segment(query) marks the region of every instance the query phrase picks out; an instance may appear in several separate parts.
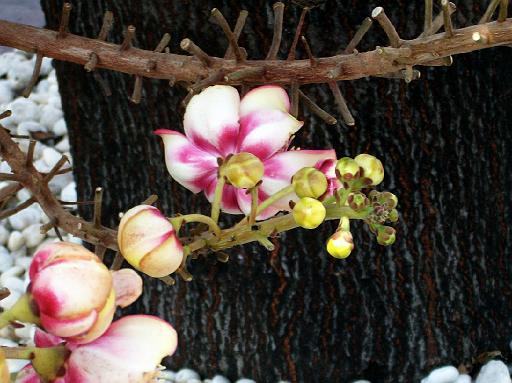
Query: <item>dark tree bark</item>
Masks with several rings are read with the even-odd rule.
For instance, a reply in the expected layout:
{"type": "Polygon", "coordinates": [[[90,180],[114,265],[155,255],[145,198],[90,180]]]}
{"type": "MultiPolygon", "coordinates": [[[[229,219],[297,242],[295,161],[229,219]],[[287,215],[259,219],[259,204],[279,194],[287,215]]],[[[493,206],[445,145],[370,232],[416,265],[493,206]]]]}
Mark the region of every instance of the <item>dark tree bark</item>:
{"type": "MultiPolygon", "coordinates": [[[[293,231],[284,236],[271,254],[256,245],[230,250],[231,261],[225,265],[196,260],[191,267],[195,280],[169,288],[158,281],[145,280],[145,294],[133,310],[159,315],[174,323],[181,337],[178,351],[168,362],[173,369],[188,365],[206,375],[222,372],[232,379],[243,375],[265,383],[281,378],[297,382],[347,382],[360,376],[375,382],[416,382],[426,371],[440,364],[468,362],[481,352],[496,350],[505,352],[512,335],[512,241],[510,192],[512,188],[511,71],[512,49],[499,48],[458,57],[450,68],[422,68],[422,78],[410,84],[395,80],[366,79],[342,84],[358,126],[329,126],[304,111],[305,125],[294,144],[303,147],[335,147],[340,157],[367,151],[382,159],[387,173],[382,187],[399,195],[401,216],[396,244],[389,248],[381,248],[362,225],[354,225],[356,250],[346,261],[333,260],[325,251],[324,242],[334,228],[330,224],[317,231],[293,231]]],[[[159,127],[180,128],[182,116],[179,104],[186,92],[178,86],[171,89],[165,81],[145,80],[142,104],[129,103],[134,80],[124,75],[100,71],[114,94],[106,98],[93,76],[74,64],[56,63],[73,153],[80,198],[90,199],[96,186],[105,187],[105,219],[116,226],[118,213],[144,200],[151,192],[160,195],[160,206],[167,214],[208,210],[203,195],[193,196],[171,180],[166,172],[160,142],[151,132],[159,127]]],[[[241,8],[251,12],[241,40],[251,57],[264,57],[272,39],[272,3],[267,1],[75,0],[70,29],[73,33],[96,37],[105,9],[114,11],[116,24],[110,40],[120,42],[123,28],[130,23],[137,27],[136,47],[154,48],[165,31],[173,35],[172,49],[177,52],[180,39],[188,37],[211,54],[223,55],[227,43],[218,26],[207,23],[210,9],[217,6],[233,25],[241,8]]],[[[331,55],[343,49],[359,24],[375,6],[383,6],[403,38],[412,38],[422,31],[423,2],[395,1],[327,1],[308,16],[307,37],[317,55],[331,55]]],[[[460,26],[477,23],[488,1],[459,1],[453,25],[460,26]]],[[[301,9],[287,3],[284,38],[280,57],[285,57],[301,9]]],[[[334,114],[336,109],[327,86],[307,86],[303,90],[334,114]]],[[[49,27],[56,29],[62,1],[42,0],[49,27]]],[[[387,44],[383,32],[374,25],[360,49],[387,44]]]]}

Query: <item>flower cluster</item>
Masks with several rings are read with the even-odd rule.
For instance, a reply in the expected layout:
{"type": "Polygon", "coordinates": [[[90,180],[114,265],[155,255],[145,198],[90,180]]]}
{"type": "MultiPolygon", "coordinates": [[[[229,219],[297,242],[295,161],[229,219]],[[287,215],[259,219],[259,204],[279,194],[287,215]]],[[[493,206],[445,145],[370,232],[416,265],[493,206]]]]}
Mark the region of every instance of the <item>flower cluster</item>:
{"type": "Polygon", "coordinates": [[[29,322],[39,325],[34,341],[37,347],[27,348],[32,363],[20,372],[16,381],[22,383],[32,383],[51,381],[62,383],[131,382],[141,383],[151,381],[158,373],[158,366],[162,358],[173,353],[177,345],[176,331],[167,323],[156,317],[141,315],[126,316],[112,323],[116,307],[125,307],[134,302],[142,293],[142,279],[131,268],[111,272],[97,256],[80,245],[64,242],[43,246],[35,254],[29,270],[31,282],[25,295],[9,310],[0,314],[0,324],[6,326],[14,321],[29,322]]]}

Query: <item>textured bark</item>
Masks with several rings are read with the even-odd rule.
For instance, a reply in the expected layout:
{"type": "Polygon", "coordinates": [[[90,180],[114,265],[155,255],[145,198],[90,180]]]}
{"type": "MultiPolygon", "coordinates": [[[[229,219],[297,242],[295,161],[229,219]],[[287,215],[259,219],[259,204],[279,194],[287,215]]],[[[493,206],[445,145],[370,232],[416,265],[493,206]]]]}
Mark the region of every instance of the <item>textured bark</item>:
{"type": "MultiPolygon", "coordinates": [[[[334,228],[329,224],[320,231],[294,231],[284,236],[272,254],[255,245],[232,250],[230,263],[220,264],[199,260],[190,268],[196,279],[190,283],[179,282],[174,288],[147,279],[144,298],[132,310],[157,314],[173,322],[181,336],[178,351],[168,362],[171,367],[191,366],[204,374],[224,373],[233,378],[243,375],[265,383],[282,378],[297,382],[347,382],[360,376],[375,382],[413,382],[429,369],[440,364],[467,362],[482,351],[505,350],[512,335],[511,210],[509,193],[512,188],[511,71],[512,49],[499,48],[459,57],[451,68],[423,68],[421,79],[410,84],[386,79],[364,79],[343,84],[345,95],[357,121],[356,127],[330,126],[304,112],[305,125],[293,144],[303,147],[335,147],[339,157],[369,151],[383,160],[387,174],[383,187],[399,195],[401,215],[396,244],[389,248],[380,247],[361,225],[354,225],[356,251],[345,261],[332,260],[324,251],[324,241],[334,228]]],[[[145,80],[141,105],[128,102],[134,80],[125,75],[99,71],[112,90],[112,98],[104,97],[99,84],[78,65],[56,63],[70,135],[80,198],[91,199],[96,186],[105,187],[105,217],[115,226],[118,214],[156,192],[166,213],[208,210],[203,195],[193,196],[170,179],[165,170],[160,142],[150,132],[159,127],[180,128],[182,115],[178,104],[186,92],[180,88],[169,88],[165,81],[145,80]]],[[[124,24],[137,26],[136,47],[154,48],[164,32],[172,33],[175,53],[182,38],[189,37],[211,54],[222,55],[227,44],[218,27],[207,23],[210,8],[217,6],[233,25],[240,8],[251,12],[240,42],[254,58],[264,58],[272,40],[271,2],[255,1],[92,0],[75,3],[69,30],[80,35],[97,36],[106,7],[114,12],[116,22],[111,40],[120,43],[124,24]]],[[[343,50],[358,25],[377,5],[383,6],[402,38],[411,38],[421,33],[423,9],[416,1],[326,2],[308,16],[308,40],[316,55],[332,55],[343,50]]],[[[487,6],[486,1],[463,1],[453,18],[455,27],[477,22],[487,6]]],[[[291,42],[300,11],[292,5],[286,11],[281,58],[291,42]]],[[[333,114],[336,109],[327,87],[304,87],[303,91],[333,114]]],[[[61,1],[42,0],[49,26],[57,30],[61,1]]],[[[374,26],[361,45],[367,49],[386,44],[386,35],[374,26]]]]}

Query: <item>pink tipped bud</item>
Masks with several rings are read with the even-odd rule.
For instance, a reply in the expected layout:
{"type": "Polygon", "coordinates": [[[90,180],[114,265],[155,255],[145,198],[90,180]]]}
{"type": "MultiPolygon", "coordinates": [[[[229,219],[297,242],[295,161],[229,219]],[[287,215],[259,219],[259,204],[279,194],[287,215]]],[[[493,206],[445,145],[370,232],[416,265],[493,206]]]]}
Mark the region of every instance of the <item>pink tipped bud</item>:
{"type": "Polygon", "coordinates": [[[88,342],[100,336],[111,323],[115,309],[115,297],[111,274],[96,255],[79,245],[71,243],[59,242],[42,247],[36,252],[29,271],[31,279],[31,291],[33,300],[38,309],[42,327],[52,334],[77,343],[88,342]]]}
{"type": "Polygon", "coordinates": [[[163,277],[176,271],[182,262],[183,256],[183,249],[181,244],[172,225],[166,217],[156,208],[149,205],[139,205],[127,211],[122,218],[118,230],[118,245],[121,253],[126,260],[136,269],[152,277],[163,277]]]}

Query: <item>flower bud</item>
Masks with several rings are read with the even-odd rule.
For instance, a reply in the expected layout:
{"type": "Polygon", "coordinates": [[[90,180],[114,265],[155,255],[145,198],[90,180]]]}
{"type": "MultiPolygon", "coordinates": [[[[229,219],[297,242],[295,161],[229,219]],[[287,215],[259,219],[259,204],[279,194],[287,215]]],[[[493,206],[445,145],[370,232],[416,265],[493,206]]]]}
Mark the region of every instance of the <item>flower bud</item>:
{"type": "Polygon", "coordinates": [[[123,216],[120,223],[118,231],[118,243],[119,249],[124,258],[136,269],[150,276],[157,278],[166,276],[177,270],[181,263],[183,258],[183,249],[181,244],[176,235],[174,228],[167,218],[155,207],[148,205],[139,205],[127,211],[123,216]]]}
{"type": "Polygon", "coordinates": [[[326,210],[323,204],[319,201],[315,199],[308,197],[304,197],[299,200],[295,205],[292,211],[293,217],[296,223],[300,226],[306,229],[313,229],[317,227],[324,221],[326,214],[326,210]]]}
{"type": "Polygon", "coordinates": [[[237,188],[252,188],[262,179],[264,172],[264,166],[261,160],[253,154],[246,152],[240,152],[242,153],[235,154],[229,158],[223,170],[225,175],[230,183],[237,188]]]}
{"type": "Polygon", "coordinates": [[[381,203],[387,207],[388,209],[392,209],[396,207],[398,203],[398,199],[397,199],[396,195],[393,194],[389,192],[382,192],[380,196],[381,203]]]}
{"type": "Polygon", "coordinates": [[[363,177],[371,180],[371,185],[377,185],[383,181],[384,175],[384,169],[382,164],[380,160],[373,156],[368,154],[360,154],[354,158],[356,162],[363,170],[363,177]]]}
{"type": "Polygon", "coordinates": [[[392,245],[395,242],[396,238],[396,231],[394,228],[387,226],[381,226],[378,230],[377,238],[377,242],[381,245],[386,246],[392,245]]]}
{"type": "Polygon", "coordinates": [[[368,206],[369,202],[368,198],[362,193],[358,192],[356,193],[352,193],[348,195],[347,201],[351,209],[355,211],[359,211],[368,206]]]}
{"type": "Polygon", "coordinates": [[[325,193],[327,189],[328,184],[326,176],[320,171],[312,167],[305,167],[298,171],[292,178],[292,183],[295,192],[299,198],[308,197],[317,199],[325,193]]]}
{"type": "Polygon", "coordinates": [[[327,250],[330,255],[336,258],[342,259],[349,256],[354,247],[352,235],[350,231],[342,230],[338,230],[328,239],[327,244],[327,250]]]}
{"type": "Polygon", "coordinates": [[[389,214],[388,220],[391,222],[396,222],[398,221],[399,217],[397,209],[392,209],[389,214]]]}
{"type": "Polygon", "coordinates": [[[40,248],[35,255],[29,270],[31,281],[31,292],[34,303],[38,310],[42,327],[52,334],[77,343],[85,343],[95,339],[101,335],[111,323],[115,309],[115,295],[111,274],[106,266],[101,262],[97,256],[80,245],[64,242],[58,242],[40,248]]]}
{"type": "Polygon", "coordinates": [[[340,181],[346,180],[350,180],[359,176],[360,166],[355,160],[349,157],[343,157],[337,161],[336,166],[336,171],[340,181]]]}

